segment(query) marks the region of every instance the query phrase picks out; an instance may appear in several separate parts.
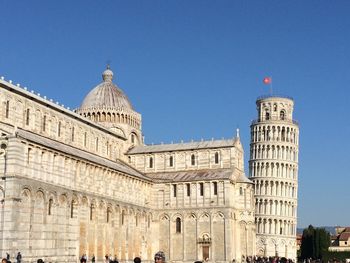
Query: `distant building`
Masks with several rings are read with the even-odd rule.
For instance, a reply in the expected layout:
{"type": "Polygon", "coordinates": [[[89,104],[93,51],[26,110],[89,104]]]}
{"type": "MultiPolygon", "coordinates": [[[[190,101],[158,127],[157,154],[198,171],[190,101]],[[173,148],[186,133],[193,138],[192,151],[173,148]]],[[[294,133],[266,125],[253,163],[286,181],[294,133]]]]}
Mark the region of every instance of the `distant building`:
{"type": "Polygon", "coordinates": [[[334,240],[332,237],[332,242],[330,248],[329,246],[329,251],[333,251],[340,252],[349,251],[350,253],[350,227],[336,227],[336,234],[334,240]]]}

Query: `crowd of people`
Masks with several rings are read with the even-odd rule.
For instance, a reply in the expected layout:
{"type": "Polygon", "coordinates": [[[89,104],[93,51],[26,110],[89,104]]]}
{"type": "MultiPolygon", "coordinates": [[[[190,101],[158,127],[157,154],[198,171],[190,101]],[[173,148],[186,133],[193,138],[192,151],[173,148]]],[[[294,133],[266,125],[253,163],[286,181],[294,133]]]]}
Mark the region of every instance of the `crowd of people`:
{"type": "MultiPolygon", "coordinates": [[[[10,256],[10,254],[8,253],[6,253],[6,258],[3,258],[1,263],[11,263],[10,256]]],[[[15,258],[17,263],[21,263],[22,261],[22,256],[20,252],[18,252],[16,258],[15,258]]]]}
{"type": "MultiPolygon", "coordinates": [[[[164,252],[160,251],[155,254],[154,259],[155,263],[165,263],[165,256],[164,252]]],[[[114,258],[110,255],[105,255],[104,263],[119,263],[118,259],[115,256],[114,258]]],[[[86,254],[83,254],[80,259],[80,263],[84,263],[88,262],[88,259],[86,254]]],[[[139,257],[135,257],[133,261],[135,262],[133,263],[141,263],[141,258],[139,257]]],[[[96,262],[96,259],[94,255],[92,255],[91,262],[94,263],[96,262]]]]}
{"type": "Polygon", "coordinates": [[[253,256],[249,256],[245,258],[243,258],[242,263],[244,263],[244,261],[247,263],[293,263],[295,262],[291,259],[288,259],[284,257],[263,257],[253,256]]]}
{"type": "MultiPolygon", "coordinates": [[[[242,261],[238,262],[234,259],[233,258],[232,263],[294,263],[294,261],[290,259],[288,259],[284,257],[266,257],[250,256],[244,257],[243,255],[242,261]]],[[[165,263],[165,253],[162,251],[158,251],[154,256],[154,263],[165,263]]],[[[86,254],[83,254],[80,258],[80,262],[83,263],[91,262],[94,263],[96,262],[96,258],[94,254],[89,261],[86,254]]],[[[105,255],[104,262],[105,263],[119,263],[118,259],[115,256],[113,259],[111,255],[105,255]]],[[[7,252],[6,254],[6,258],[3,258],[1,263],[11,263],[10,256],[7,252]]],[[[20,252],[18,252],[16,258],[15,257],[16,263],[22,263],[22,256],[20,252]]],[[[135,257],[133,261],[135,262],[133,263],[141,263],[141,258],[139,257],[135,257]]],[[[43,259],[39,259],[38,258],[37,263],[44,263],[43,259]]],[[[193,263],[201,263],[204,261],[196,261],[193,263]]],[[[307,263],[311,263],[309,262],[304,262],[307,263]]],[[[204,262],[207,261],[206,259],[204,262]]]]}

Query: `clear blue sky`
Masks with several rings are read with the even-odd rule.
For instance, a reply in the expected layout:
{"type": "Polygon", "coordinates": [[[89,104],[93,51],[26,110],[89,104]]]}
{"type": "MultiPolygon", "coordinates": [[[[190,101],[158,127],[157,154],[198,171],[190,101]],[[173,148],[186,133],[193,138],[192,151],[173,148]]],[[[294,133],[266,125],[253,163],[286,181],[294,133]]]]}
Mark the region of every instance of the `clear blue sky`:
{"type": "Polygon", "coordinates": [[[125,91],[135,108],[143,117],[143,130],[147,143],[174,142],[216,138],[232,138],[238,125],[246,154],[246,168],[249,155],[250,122],[257,117],[255,99],[259,96],[268,93],[268,88],[262,84],[262,77],[272,75],[274,92],[294,97],[295,103],[294,118],[300,122],[299,192],[298,225],[302,227],[309,225],[350,225],[350,116],[350,15],[350,1],[282,1],[278,0],[236,1],[150,1],[9,1],[1,0],[0,5],[0,74],[14,81],[73,108],[78,107],[88,91],[101,81],[101,74],[109,59],[116,77],[115,82],[125,91]]]}

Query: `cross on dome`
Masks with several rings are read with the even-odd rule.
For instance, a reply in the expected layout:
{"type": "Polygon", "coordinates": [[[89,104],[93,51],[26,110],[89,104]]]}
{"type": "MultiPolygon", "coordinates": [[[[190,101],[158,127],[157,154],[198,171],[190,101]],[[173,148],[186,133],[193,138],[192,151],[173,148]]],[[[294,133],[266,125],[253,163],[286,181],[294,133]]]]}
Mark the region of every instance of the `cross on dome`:
{"type": "Polygon", "coordinates": [[[113,78],[113,74],[114,75],[111,69],[110,70],[110,66],[111,65],[107,64],[107,69],[102,73],[102,77],[104,82],[112,82],[113,78]]]}

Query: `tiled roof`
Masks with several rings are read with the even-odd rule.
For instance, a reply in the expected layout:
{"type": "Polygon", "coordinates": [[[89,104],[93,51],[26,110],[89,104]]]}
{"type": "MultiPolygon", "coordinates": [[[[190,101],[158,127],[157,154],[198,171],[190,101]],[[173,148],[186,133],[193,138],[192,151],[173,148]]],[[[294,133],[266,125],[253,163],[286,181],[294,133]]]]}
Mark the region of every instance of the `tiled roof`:
{"type": "Polygon", "coordinates": [[[49,138],[45,137],[20,129],[18,129],[16,133],[18,137],[20,137],[33,142],[55,150],[92,162],[100,165],[105,166],[123,173],[137,177],[146,180],[151,181],[148,177],[131,167],[122,162],[118,161],[115,162],[105,158],[99,156],[68,145],[62,143],[58,141],[53,140],[49,138]]]}
{"type": "Polygon", "coordinates": [[[146,145],[142,146],[137,146],[129,150],[128,154],[134,154],[153,153],[160,152],[179,151],[192,150],[205,149],[214,148],[233,147],[235,142],[236,142],[237,138],[234,139],[220,140],[201,141],[197,142],[180,143],[172,144],[146,145]]]}
{"type": "Polygon", "coordinates": [[[233,180],[237,182],[252,183],[248,178],[246,178],[242,172],[229,168],[227,169],[217,169],[213,170],[209,169],[197,170],[187,171],[165,172],[149,173],[146,175],[152,178],[157,182],[183,182],[196,181],[217,180],[224,179],[233,180]]]}
{"type": "Polygon", "coordinates": [[[350,237],[350,232],[342,232],[339,236],[339,240],[342,241],[348,241],[350,237]]]}

